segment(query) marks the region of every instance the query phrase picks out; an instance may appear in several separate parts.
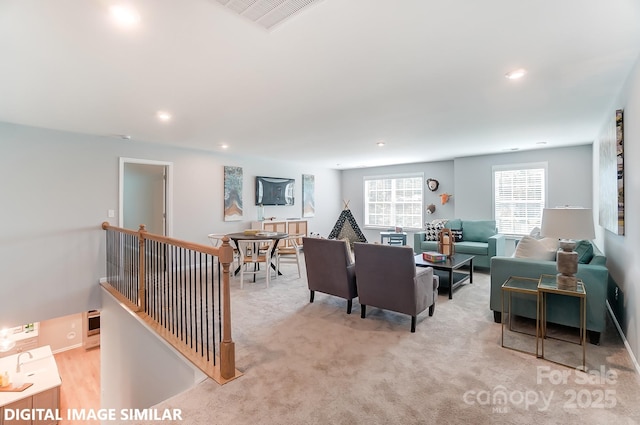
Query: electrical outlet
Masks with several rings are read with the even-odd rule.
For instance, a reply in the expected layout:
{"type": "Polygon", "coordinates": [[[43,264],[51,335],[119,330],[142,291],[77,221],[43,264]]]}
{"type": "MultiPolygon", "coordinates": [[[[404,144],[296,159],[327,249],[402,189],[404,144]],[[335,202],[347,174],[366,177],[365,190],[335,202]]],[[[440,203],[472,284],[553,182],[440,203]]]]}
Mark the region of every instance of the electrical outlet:
{"type": "Polygon", "coordinates": [[[111,209],[109,209],[108,212],[108,218],[114,218],[115,216],[115,210],[111,209]]]}
{"type": "Polygon", "coordinates": [[[614,294],[614,298],[617,302],[619,293],[619,288],[617,287],[615,287],[614,294]]]}

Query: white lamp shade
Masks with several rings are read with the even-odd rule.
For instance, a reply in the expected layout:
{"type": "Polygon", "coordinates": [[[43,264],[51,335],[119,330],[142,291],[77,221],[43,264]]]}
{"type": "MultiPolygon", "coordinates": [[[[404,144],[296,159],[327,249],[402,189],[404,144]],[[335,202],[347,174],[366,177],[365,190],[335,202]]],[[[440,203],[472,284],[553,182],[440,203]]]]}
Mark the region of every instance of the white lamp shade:
{"type": "Polygon", "coordinates": [[[568,239],[579,240],[584,239],[591,240],[595,238],[595,234],[592,209],[566,207],[568,208],[545,208],[543,212],[541,228],[541,236],[546,237],[553,237],[561,239],[568,239]]]}

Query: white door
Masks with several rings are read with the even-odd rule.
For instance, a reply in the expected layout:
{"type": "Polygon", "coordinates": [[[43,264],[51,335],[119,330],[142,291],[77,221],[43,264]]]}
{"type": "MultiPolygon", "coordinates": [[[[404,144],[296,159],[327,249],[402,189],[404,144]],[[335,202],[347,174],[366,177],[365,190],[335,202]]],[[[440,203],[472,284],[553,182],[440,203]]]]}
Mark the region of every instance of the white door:
{"type": "Polygon", "coordinates": [[[145,225],[146,230],[151,233],[163,235],[170,235],[170,179],[171,164],[162,162],[121,158],[120,171],[120,226],[128,229],[137,230],[141,224],[145,225]]]}

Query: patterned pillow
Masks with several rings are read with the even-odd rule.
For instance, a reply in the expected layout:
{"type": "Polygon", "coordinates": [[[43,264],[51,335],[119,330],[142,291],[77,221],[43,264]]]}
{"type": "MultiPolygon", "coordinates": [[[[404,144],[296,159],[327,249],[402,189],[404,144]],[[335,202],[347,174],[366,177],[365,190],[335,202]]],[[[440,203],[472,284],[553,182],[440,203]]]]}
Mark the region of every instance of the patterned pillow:
{"type": "Polygon", "coordinates": [[[454,240],[454,242],[461,242],[463,239],[463,231],[461,230],[453,230],[452,228],[451,232],[453,236],[454,240]]]}
{"type": "Polygon", "coordinates": [[[438,241],[440,230],[444,228],[444,223],[438,223],[434,224],[430,223],[426,223],[425,226],[425,234],[426,232],[425,239],[427,241],[438,241]]]}

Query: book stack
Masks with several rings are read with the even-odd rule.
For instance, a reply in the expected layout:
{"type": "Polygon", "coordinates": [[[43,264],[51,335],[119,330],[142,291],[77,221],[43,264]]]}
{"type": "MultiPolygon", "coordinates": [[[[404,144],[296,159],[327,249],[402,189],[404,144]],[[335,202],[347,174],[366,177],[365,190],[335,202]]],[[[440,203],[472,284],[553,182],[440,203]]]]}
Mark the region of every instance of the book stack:
{"type": "Polygon", "coordinates": [[[444,262],[447,260],[447,256],[441,253],[435,252],[423,252],[422,255],[424,260],[427,261],[435,263],[440,262],[444,262]]]}
{"type": "Polygon", "coordinates": [[[277,236],[278,234],[277,232],[261,231],[257,233],[256,232],[256,236],[268,237],[277,236]]]}

